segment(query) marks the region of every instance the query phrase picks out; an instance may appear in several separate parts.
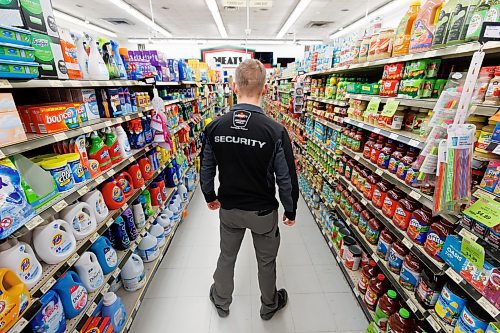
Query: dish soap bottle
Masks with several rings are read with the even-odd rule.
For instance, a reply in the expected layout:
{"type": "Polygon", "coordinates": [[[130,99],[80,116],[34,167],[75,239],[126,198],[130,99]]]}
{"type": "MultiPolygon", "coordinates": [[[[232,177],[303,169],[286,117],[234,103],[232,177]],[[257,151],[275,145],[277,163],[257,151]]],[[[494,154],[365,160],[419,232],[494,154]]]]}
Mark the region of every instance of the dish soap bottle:
{"type": "Polygon", "coordinates": [[[111,318],[112,323],[114,332],[121,332],[125,324],[127,317],[126,311],[124,306],[119,297],[115,293],[111,292],[107,292],[103,298],[103,304],[102,313],[103,317],[107,317],[111,318]]]}

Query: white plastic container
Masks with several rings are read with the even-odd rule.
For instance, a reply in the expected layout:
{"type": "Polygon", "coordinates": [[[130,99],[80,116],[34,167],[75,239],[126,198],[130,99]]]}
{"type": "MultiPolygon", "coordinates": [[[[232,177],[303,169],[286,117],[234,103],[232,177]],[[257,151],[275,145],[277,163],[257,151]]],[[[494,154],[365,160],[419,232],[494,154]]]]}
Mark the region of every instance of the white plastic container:
{"type": "Polygon", "coordinates": [[[178,193],[180,197],[182,202],[187,202],[188,198],[188,191],[186,187],[183,183],[180,183],[178,187],[178,193]]]}
{"type": "Polygon", "coordinates": [[[145,277],[143,261],[140,256],[136,254],[132,254],[123,267],[120,274],[122,280],[123,286],[126,291],[132,292],[141,289],[144,285],[146,281],[145,277]]]}
{"type": "Polygon", "coordinates": [[[138,247],[138,253],[144,262],[150,262],[154,260],[159,257],[160,251],[158,245],[157,238],[149,233],[147,231],[145,235],[139,244],[138,247]]]}
{"type": "Polygon", "coordinates": [[[133,210],[134,220],[137,229],[140,230],[145,226],[146,222],[145,214],[141,203],[139,202],[140,203],[135,203],[132,207],[133,210]]]}
{"type": "Polygon", "coordinates": [[[88,66],[89,80],[109,80],[109,73],[102,57],[97,47],[96,41],[92,37],[88,37],[90,49],[90,52],[88,60],[88,66]]]}
{"type": "Polygon", "coordinates": [[[132,154],[132,152],[128,138],[127,134],[126,133],[121,125],[117,125],[115,129],[116,131],[116,136],[119,143],[121,154],[124,158],[129,158],[132,154]]]}
{"type": "Polygon", "coordinates": [[[11,239],[0,245],[0,267],[8,268],[15,272],[28,289],[32,288],[40,279],[42,276],[42,267],[31,247],[27,244],[23,242],[18,242],[17,239],[11,239]]]}
{"type": "Polygon", "coordinates": [[[97,224],[95,216],[93,211],[87,203],[83,202],[78,202],[74,204],[67,207],[61,211],[60,216],[63,219],[68,222],[71,227],[76,239],[80,240],[86,237],[96,230],[97,224]]]}
{"type": "Polygon", "coordinates": [[[96,189],[93,191],[89,192],[82,197],[82,201],[88,204],[93,212],[97,223],[100,223],[105,220],[109,213],[109,210],[105,203],[104,199],[101,192],[96,189]]]}
{"type": "Polygon", "coordinates": [[[86,251],[82,254],[78,260],[74,265],[77,273],[88,292],[92,292],[96,290],[101,287],[104,282],[104,277],[103,272],[99,264],[97,257],[94,253],[86,251]]]}
{"type": "Polygon", "coordinates": [[[157,241],[158,247],[161,248],[165,245],[166,242],[164,232],[165,231],[163,227],[159,224],[156,222],[154,222],[150,228],[149,232],[152,236],[156,237],[157,241]]]}
{"type": "Polygon", "coordinates": [[[84,35],[79,35],[76,42],[77,52],[77,57],[81,72],[82,72],[83,76],[83,80],[89,80],[88,63],[89,60],[88,55],[85,49],[84,42],[84,35]]]}
{"type": "Polygon", "coordinates": [[[71,228],[66,221],[58,219],[45,225],[38,226],[33,232],[33,242],[34,248],[38,256],[47,264],[56,264],[67,259],[76,249],[76,240],[71,228]]]}

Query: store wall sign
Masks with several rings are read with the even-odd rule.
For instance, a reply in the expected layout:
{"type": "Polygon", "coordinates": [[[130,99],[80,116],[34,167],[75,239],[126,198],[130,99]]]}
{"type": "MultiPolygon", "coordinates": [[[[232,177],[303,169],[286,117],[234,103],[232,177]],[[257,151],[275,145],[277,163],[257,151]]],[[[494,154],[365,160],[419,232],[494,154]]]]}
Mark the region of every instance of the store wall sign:
{"type": "Polygon", "coordinates": [[[228,47],[220,47],[216,48],[202,49],[202,60],[207,63],[211,67],[215,67],[218,63],[224,68],[235,68],[242,62],[248,59],[254,58],[255,51],[242,48],[228,47]]]}

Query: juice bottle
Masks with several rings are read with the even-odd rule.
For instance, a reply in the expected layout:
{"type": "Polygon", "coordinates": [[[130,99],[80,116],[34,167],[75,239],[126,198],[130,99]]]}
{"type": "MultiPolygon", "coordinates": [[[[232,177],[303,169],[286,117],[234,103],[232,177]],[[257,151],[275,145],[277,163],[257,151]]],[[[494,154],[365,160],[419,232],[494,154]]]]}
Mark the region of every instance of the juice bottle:
{"type": "Polygon", "coordinates": [[[410,314],[408,310],[402,307],[398,312],[390,316],[387,325],[387,332],[394,333],[402,333],[411,332],[415,325],[414,319],[410,318],[410,314]]]}
{"type": "Polygon", "coordinates": [[[370,159],[372,163],[377,163],[377,161],[382,149],[385,145],[385,137],[381,135],[379,135],[376,142],[375,143],[372,148],[370,159]]]}
{"type": "Polygon", "coordinates": [[[419,11],[421,2],[418,0],[412,2],[408,10],[401,20],[396,30],[395,35],[395,40],[394,40],[392,56],[394,57],[408,54],[411,35],[414,23],[419,11]]]}
{"type": "Polygon", "coordinates": [[[465,41],[466,35],[471,19],[476,7],[479,3],[479,0],[462,0],[456,7],[450,22],[448,36],[447,35],[446,45],[452,45],[462,43],[465,41]]]}
{"type": "Polygon", "coordinates": [[[457,0],[449,0],[443,7],[439,14],[438,22],[435,29],[434,38],[432,44],[432,48],[438,48],[444,46],[447,39],[450,25],[453,18],[454,12],[457,5],[459,1],[457,0]]]}
{"type": "Polygon", "coordinates": [[[360,293],[364,295],[366,293],[370,280],[377,274],[378,270],[376,262],[374,260],[370,260],[368,264],[363,265],[361,278],[358,282],[358,286],[357,286],[360,293]]]}
{"type": "Polygon", "coordinates": [[[431,48],[438,17],[444,0],[427,0],[424,4],[417,17],[414,24],[410,41],[409,53],[414,53],[426,51],[431,48]]]}
{"type": "Polygon", "coordinates": [[[363,150],[363,157],[367,159],[370,159],[371,154],[371,150],[376,141],[377,135],[376,133],[371,133],[369,137],[367,142],[365,144],[363,150]]]}
{"type": "Polygon", "coordinates": [[[377,276],[372,278],[366,292],[364,299],[367,306],[370,311],[375,311],[376,305],[378,300],[388,289],[386,281],[386,277],[382,274],[378,274],[377,276]]]}
{"type": "Polygon", "coordinates": [[[374,317],[375,324],[377,325],[381,332],[386,332],[387,328],[387,323],[390,316],[395,313],[399,307],[399,303],[397,299],[397,294],[394,290],[390,289],[388,292],[381,297],[377,304],[374,317]]]}

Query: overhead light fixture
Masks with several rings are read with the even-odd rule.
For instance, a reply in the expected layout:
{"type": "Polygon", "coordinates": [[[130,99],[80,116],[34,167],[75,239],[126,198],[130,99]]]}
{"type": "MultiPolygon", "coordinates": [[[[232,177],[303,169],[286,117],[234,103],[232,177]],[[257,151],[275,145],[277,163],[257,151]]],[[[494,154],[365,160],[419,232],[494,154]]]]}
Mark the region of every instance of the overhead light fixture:
{"type": "Polygon", "coordinates": [[[307,7],[311,1],[312,0],[300,0],[300,1],[295,8],[276,36],[276,40],[282,38],[285,34],[291,27],[296,21],[307,7]]]}
{"type": "Polygon", "coordinates": [[[206,3],[211,13],[216,24],[221,37],[223,38],[227,38],[228,36],[223,22],[222,19],[216,0],[205,0],[206,3]]]}
{"type": "Polygon", "coordinates": [[[166,37],[172,37],[171,33],[159,25],[133,7],[122,0],[107,0],[112,3],[116,6],[127,12],[131,16],[139,20],[154,30],[166,37]]]}
{"type": "Polygon", "coordinates": [[[53,9],[54,15],[56,19],[66,21],[70,23],[74,24],[99,33],[111,37],[117,37],[117,34],[106,29],[97,26],[91,23],[87,20],[83,20],[67,14],[55,9],[53,9]]]}
{"type": "Polygon", "coordinates": [[[328,37],[333,40],[340,37],[352,31],[357,29],[361,29],[363,26],[367,26],[372,19],[378,16],[382,16],[386,14],[406,8],[410,4],[411,0],[393,0],[378,8],[362,18],[358,19],[353,23],[347,26],[337,29],[339,30],[328,37]]]}

